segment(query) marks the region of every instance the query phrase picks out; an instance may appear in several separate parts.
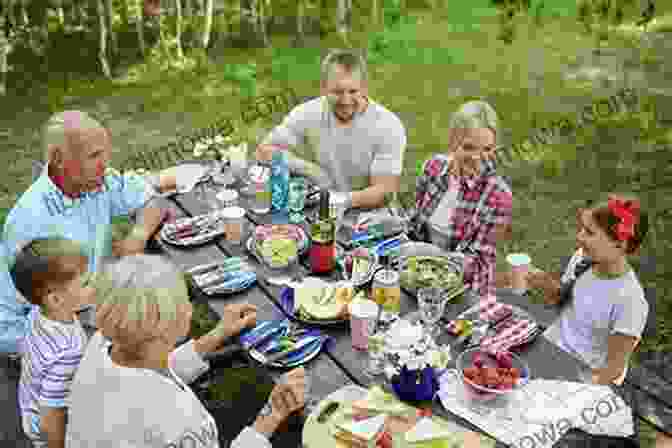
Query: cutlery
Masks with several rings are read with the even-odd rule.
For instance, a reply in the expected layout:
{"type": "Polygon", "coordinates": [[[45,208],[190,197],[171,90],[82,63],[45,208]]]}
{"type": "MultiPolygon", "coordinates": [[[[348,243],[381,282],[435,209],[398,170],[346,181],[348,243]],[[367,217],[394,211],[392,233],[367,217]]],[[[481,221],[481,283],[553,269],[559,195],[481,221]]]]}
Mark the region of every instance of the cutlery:
{"type": "Polygon", "coordinates": [[[275,336],[278,332],[282,331],[286,328],[281,323],[274,321],[266,321],[261,324],[243,336],[252,335],[252,334],[259,335],[256,339],[251,342],[241,342],[241,344],[245,349],[250,350],[262,344],[267,341],[271,338],[275,336]]]}
{"type": "Polygon", "coordinates": [[[284,351],[268,356],[258,353],[263,365],[268,365],[276,362],[288,356],[297,352],[305,347],[318,343],[322,342],[323,337],[319,336],[314,336],[303,339],[292,347],[284,351]]]}
{"type": "Polygon", "coordinates": [[[221,283],[217,283],[213,285],[202,289],[207,294],[226,293],[235,290],[241,290],[246,289],[256,281],[256,274],[252,273],[247,273],[245,278],[236,278],[225,281],[221,283]]]}

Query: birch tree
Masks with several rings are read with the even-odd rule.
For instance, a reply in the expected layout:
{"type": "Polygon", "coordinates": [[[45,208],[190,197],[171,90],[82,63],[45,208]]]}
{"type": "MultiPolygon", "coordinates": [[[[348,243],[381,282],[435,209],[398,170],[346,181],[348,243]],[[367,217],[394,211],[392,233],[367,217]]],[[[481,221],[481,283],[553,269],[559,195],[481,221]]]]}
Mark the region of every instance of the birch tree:
{"type": "Polygon", "coordinates": [[[0,27],[2,28],[2,32],[0,32],[0,96],[6,95],[6,86],[7,74],[9,70],[8,63],[8,57],[13,48],[12,41],[12,33],[10,33],[6,36],[4,31],[6,26],[5,19],[5,14],[0,15],[0,27]]]}
{"type": "Polygon", "coordinates": [[[124,27],[128,26],[129,22],[129,13],[128,0],[119,0],[119,5],[120,16],[122,23],[124,27]]]}
{"type": "Polygon", "coordinates": [[[266,34],[266,28],[264,23],[262,27],[263,17],[261,20],[260,17],[264,11],[260,11],[259,0],[241,0],[240,6],[241,22],[241,33],[244,39],[246,39],[251,46],[263,45],[264,46],[268,45],[268,38],[266,34]]]}
{"type": "Polygon", "coordinates": [[[296,33],[294,43],[295,47],[300,47],[304,46],[306,41],[304,31],[304,27],[306,12],[306,0],[297,0],[296,25],[296,33]]]}
{"type": "Polygon", "coordinates": [[[176,46],[177,56],[180,60],[184,58],[181,40],[182,38],[182,11],[181,0],[175,0],[176,22],[176,46]]]}
{"type": "Polygon", "coordinates": [[[110,44],[110,49],[113,55],[118,53],[118,46],[116,36],[113,25],[114,13],[114,9],[113,5],[112,0],[104,0],[104,13],[107,31],[110,44]]]}
{"type": "Polygon", "coordinates": [[[207,49],[210,41],[211,36],[213,16],[214,2],[213,0],[205,0],[204,17],[204,22],[203,33],[201,41],[201,45],[203,49],[207,49]]]}
{"type": "Polygon", "coordinates": [[[143,0],[135,0],[136,27],[136,31],[138,36],[138,40],[139,48],[140,52],[143,57],[146,55],[146,44],[144,36],[144,15],[143,11],[144,9],[143,0]]]}
{"type": "Polygon", "coordinates": [[[98,25],[99,31],[99,48],[98,57],[103,73],[107,78],[111,78],[111,72],[107,57],[107,42],[108,38],[107,33],[107,27],[105,15],[105,9],[104,0],[97,0],[98,25]]]}
{"type": "Polygon", "coordinates": [[[351,28],[352,8],[352,0],[338,0],[337,7],[337,30],[339,34],[345,43],[349,45],[349,36],[351,28]]]}

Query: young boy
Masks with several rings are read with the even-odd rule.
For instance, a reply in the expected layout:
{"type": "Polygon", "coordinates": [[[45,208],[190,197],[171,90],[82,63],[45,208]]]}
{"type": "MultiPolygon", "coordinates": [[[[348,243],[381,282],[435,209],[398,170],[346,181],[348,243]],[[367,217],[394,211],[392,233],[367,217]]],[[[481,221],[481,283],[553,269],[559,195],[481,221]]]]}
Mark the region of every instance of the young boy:
{"type": "Polygon", "coordinates": [[[85,305],[93,303],[94,289],[86,285],[88,260],[80,245],[70,240],[61,238],[40,238],[32,241],[19,251],[9,273],[18,291],[34,305],[29,321],[29,330],[25,340],[18,394],[23,430],[36,448],[63,448],[67,418],[66,410],[70,384],[81,359],[87,342],[87,337],[77,317],[77,312],[85,305]]]}

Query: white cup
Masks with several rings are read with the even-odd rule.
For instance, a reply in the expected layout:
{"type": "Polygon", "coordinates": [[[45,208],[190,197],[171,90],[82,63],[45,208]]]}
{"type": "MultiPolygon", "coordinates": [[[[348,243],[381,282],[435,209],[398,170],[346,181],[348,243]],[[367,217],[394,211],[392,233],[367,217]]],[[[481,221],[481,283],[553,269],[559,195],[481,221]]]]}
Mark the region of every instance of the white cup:
{"type": "Polygon", "coordinates": [[[531,264],[531,259],[527,254],[519,253],[512,254],[509,254],[506,258],[511,270],[512,284],[513,293],[520,295],[524,294],[527,290],[527,275],[529,272],[531,264]]]}

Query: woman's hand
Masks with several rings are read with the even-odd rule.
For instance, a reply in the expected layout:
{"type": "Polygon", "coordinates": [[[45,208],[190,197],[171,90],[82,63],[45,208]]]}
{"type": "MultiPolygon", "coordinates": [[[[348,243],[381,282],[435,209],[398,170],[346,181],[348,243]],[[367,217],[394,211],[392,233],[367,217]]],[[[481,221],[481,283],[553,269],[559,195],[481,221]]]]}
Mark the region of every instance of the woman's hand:
{"type": "Polygon", "coordinates": [[[255,430],[269,438],[285,420],[292,414],[305,406],[305,370],[302,368],[297,368],[287,373],[286,376],[287,381],[282,384],[277,384],[272,391],[269,399],[271,404],[271,413],[268,417],[259,416],[254,423],[255,430]]]}
{"type": "Polygon", "coordinates": [[[256,325],[257,311],[257,306],[247,303],[242,303],[238,304],[232,304],[225,307],[221,319],[215,328],[211,332],[211,334],[221,339],[222,341],[240,333],[244,328],[251,328],[256,325]]]}

